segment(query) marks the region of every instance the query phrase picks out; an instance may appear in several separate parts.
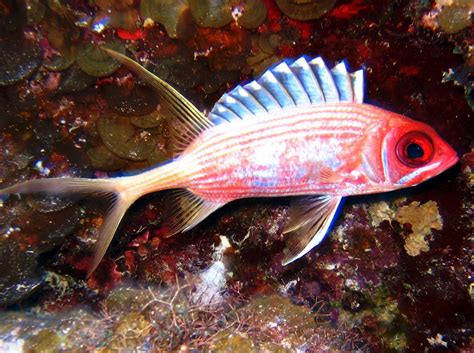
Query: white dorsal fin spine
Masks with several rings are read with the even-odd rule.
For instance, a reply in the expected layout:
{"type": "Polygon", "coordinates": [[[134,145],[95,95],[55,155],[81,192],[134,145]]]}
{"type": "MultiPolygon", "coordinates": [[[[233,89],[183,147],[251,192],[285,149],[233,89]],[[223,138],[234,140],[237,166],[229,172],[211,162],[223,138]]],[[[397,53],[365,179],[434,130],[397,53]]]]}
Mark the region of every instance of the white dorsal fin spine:
{"type": "Polygon", "coordinates": [[[244,119],[269,112],[311,105],[339,102],[353,102],[362,103],[364,99],[364,69],[349,73],[345,61],[341,62],[329,70],[321,57],[308,60],[303,56],[290,64],[282,62],[264,72],[259,78],[243,86],[239,85],[229,92],[221,97],[209,114],[209,119],[216,124],[226,121],[231,121],[235,119],[244,119]],[[223,107],[230,111],[228,112],[223,111],[223,107]]]}
{"type": "Polygon", "coordinates": [[[216,125],[218,125],[222,123],[228,122],[228,121],[219,115],[211,112],[210,114],[209,112],[208,118],[216,125]]]}
{"type": "Polygon", "coordinates": [[[272,70],[275,76],[281,83],[286,89],[286,90],[291,97],[293,101],[296,106],[302,106],[309,105],[311,102],[309,97],[302,84],[296,75],[292,71],[285,61],[281,63],[272,70]]]}
{"type": "Polygon", "coordinates": [[[241,119],[239,115],[231,109],[225,105],[218,102],[219,103],[216,103],[214,107],[217,108],[217,115],[218,113],[221,117],[230,122],[236,119],[241,119]]]}
{"type": "Polygon", "coordinates": [[[316,77],[314,71],[313,71],[304,57],[297,60],[290,66],[292,71],[299,80],[303,86],[305,91],[309,97],[312,104],[319,104],[325,102],[324,95],[316,77]]]}
{"type": "Polygon", "coordinates": [[[241,86],[239,84],[235,89],[228,93],[231,96],[244,105],[251,113],[253,115],[264,113],[267,111],[262,105],[251,93],[241,86]]]}
{"type": "Polygon", "coordinates": [[[339,95],[339,100],[343,102],[353,102],[353,93],[352,82],[348,73],[345,63],[341,62],[334,67],[331,71],[332,75],[338,91],[339,95]]]}
{"type": "Polygon", "coordinates": [[[295,107],[295,103],[291,96],[288,92],[286,87],[276,78],[272,70],[267,70],[257,81],[261,86],[265,87],[270,94],[274,97],[282,109],[295,107]]]}
{"type": "Polygon", "coordinates": [[[253,114],[239,99],[235,98],[228,94],[224,94],[218,102],[229,109],[238,116],[239,119],[243,119],[245,117],[253,114]]]}
{"type": "Polygon", "coordinates": [[[257,81],[252,81],[243,87],[252,94],[260,103],[265,109],[268,112],[277,111],[282,109],[278,102],[272,94],[268,92],[268,90],[260,85],[257,81]]]}
{"type": "Polygon", "coordinates": [[[354,72],[350,74],[350,78],[351,78],[354,96],[354,101],[358,103],[363,103],[364,99],[364,71],[365,70],[361,69],[359,70],[354,72]]]}
{"type": "Polygon", "coordinates": [[[330,103],[339,102],[339,94],[335,83],[332,75],[330,71],[325,64],[321,57],[311,60],[309,63],[314,72],[320,86],[323,92],[325,98],[325,102],[330,103]]]}

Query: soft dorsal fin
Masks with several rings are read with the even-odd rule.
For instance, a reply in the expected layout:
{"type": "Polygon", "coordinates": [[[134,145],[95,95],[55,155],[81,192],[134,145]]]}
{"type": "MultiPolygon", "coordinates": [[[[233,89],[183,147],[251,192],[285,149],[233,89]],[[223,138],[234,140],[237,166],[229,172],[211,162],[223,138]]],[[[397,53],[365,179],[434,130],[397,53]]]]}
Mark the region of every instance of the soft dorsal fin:
{"type": "Polygon", "coordinates": [[[175,234],[189,230],[197,225],[209,215],[221,207],[225,205],[225,203],[214,202],[205,200],[185,189],[180,189],[172,192],[173,194],[171,198],[172,202],[170,206],[169,223],[166,224],[169,228],[166,236],[169,237],[175,234]]]}
{"type": "Polygon", "coordinates": [[[362,69],[350,74],[344,61],[336,65],[333,69],[329,70],[322,58],[318,57],[308,61],[304,56],[289,64],[286,60],[280,63],[264,72],[259,78],[243,86],[239,85],[221,97],[210,112],[209,119],[217,124],[238,119],[245,119],[262,113],[318,104],[338,102],[355,102],[362,103],[364,98],[364,77],[362,69]]]}
{"type": "Polygon", "coordinates": [[[322,241],[329,231],[333,221],[337,215],[337,212],[343,198],[339,196],[304,196],[295,198],[290,207],[289,215],[290,221],[283,232],[288,234],[287,247],[287,252],[283,260],[283,265],[286,265],[303,256],[322,241]]]}
{"type": "Polygon", "coordinates": [[[102,46],[102,50],[106,51],[109,55],[127,67],[142,79],[160,92],[160,97],[165,103],[163,107],[173,113],[179,121],[178,127],[174,129],[173,136],[177,142],[175,153],[179,154],[203,131],[215,125],[189,101],[169,84],[152,73],[133,60],[122,54],[108,48],[102,46]]]}

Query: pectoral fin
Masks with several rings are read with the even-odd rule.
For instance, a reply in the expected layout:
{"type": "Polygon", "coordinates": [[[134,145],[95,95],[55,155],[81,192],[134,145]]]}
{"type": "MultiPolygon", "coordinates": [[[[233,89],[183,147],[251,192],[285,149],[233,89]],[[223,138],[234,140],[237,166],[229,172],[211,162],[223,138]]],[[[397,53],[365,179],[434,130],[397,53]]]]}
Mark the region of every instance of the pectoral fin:
{"type": "Polygon", "coordinates": [[[339,196],[307,196],[296,198],[291,204],[289,213],[290,221],[283,232],[288,234],[287,251],[282,263],[286,265],[303,256],[322,241],[331,228],[333,221],[337,215],[339,207],[343,198],[339,196]]]}

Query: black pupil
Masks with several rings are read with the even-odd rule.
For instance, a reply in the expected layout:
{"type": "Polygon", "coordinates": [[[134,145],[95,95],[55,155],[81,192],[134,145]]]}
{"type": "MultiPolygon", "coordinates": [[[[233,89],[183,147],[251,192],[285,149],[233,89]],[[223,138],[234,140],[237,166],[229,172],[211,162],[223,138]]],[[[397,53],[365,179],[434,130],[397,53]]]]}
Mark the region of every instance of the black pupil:
{"type": "Polygon", "coordinates": [[[424,152],[421,146],[415,143],[412,143],[407,146],[406,152],[409,159],[415,159],[423,157],[424,153],[424,152]]]}

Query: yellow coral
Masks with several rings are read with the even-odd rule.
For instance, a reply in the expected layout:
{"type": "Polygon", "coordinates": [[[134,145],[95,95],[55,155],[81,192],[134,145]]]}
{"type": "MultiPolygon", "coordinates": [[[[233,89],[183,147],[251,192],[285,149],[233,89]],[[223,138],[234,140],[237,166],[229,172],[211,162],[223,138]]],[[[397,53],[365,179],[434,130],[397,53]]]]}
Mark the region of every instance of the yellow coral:
{"type": "Polygon", "coordinates": [[[382,201],[371,204],[368,208],[368,212],[371,220],[371,226],[375,227],[379,226],[382,222],[386,220],[390,222],[395,217],[395,211],[393,211],[385,201],[382,201]]]}
{"type": "Polygon", "coordinates": [[[395,218],[400,224],[410,223],[412,231],[405,240],[405,249],[410,256],[418,256],[422,251],[425,252],[429,250],[429,244],[426,237],[432,234],[431,229],[441,230],[443,225],[441,217],[438,208],[437,203],[433,201],[429,201],[424,204],[420,205],[420,202],[415,201],[406,206],[400,207],[397,211],[395,218]]]}

